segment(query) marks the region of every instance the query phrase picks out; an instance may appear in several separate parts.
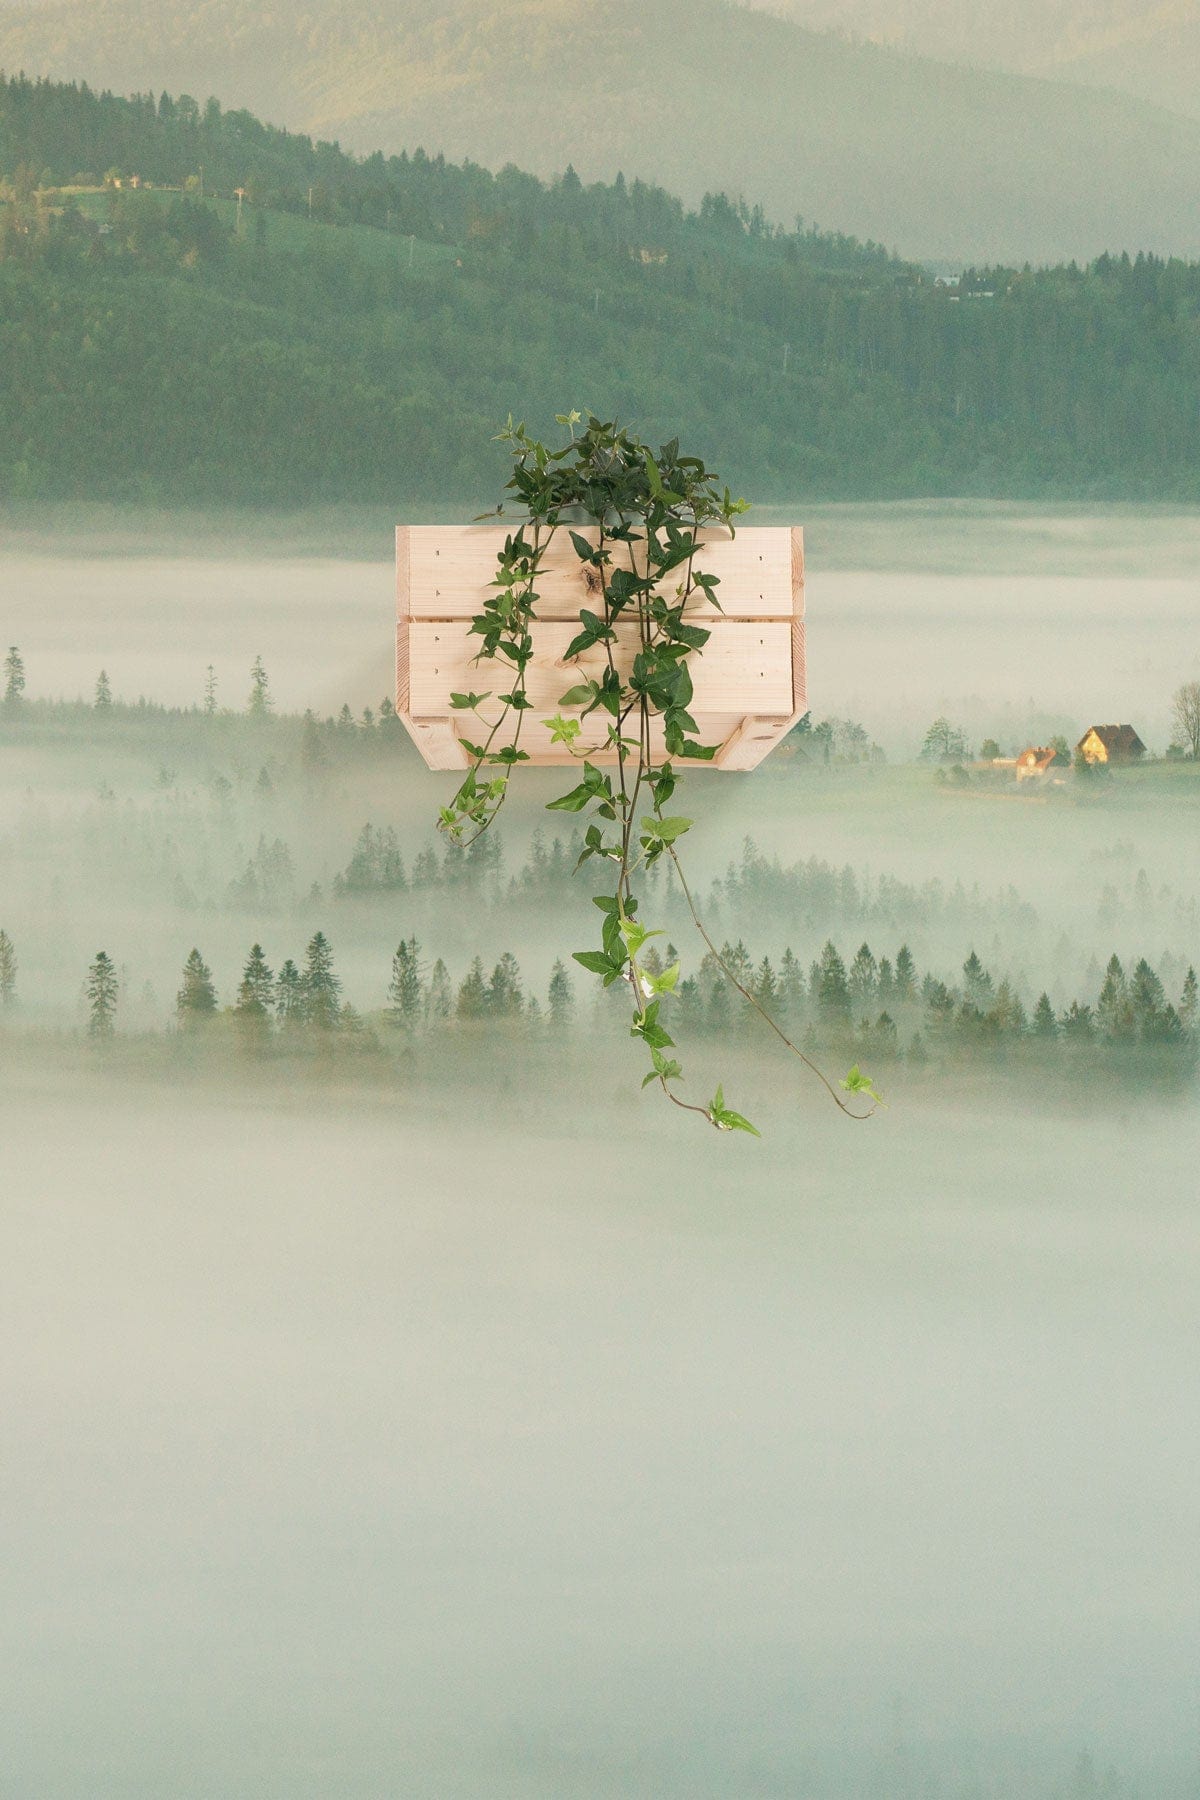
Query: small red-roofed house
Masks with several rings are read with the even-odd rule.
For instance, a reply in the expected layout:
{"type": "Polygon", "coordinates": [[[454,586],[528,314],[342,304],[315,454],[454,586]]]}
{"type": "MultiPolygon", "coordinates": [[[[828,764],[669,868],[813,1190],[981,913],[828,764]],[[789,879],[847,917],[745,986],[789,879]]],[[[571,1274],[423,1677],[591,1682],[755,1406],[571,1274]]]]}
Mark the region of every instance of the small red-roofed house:
{"type": "Polygon", "coordinates": [[[1016,777],[1018,781],[1043,778],[1048,774],[1055,761],[1056,753],[1054,747],[1028,747],[1020,753],[1016,760],[1016,777]]]}

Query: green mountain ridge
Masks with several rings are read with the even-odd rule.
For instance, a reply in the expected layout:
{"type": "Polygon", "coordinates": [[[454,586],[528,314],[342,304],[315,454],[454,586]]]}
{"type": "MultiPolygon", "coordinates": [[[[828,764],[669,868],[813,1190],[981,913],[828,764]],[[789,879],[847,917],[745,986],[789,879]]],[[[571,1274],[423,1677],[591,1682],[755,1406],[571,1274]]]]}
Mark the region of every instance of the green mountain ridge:
{"type": "Polygon", "coordinates": [[[1114,247],[1200,255],[1200,122],[1108,92],[938,62],[824,33],[716,0],[665,0],[650,10],[631,0],[555,0],[384,6],[368,0],[312,0],[293,11],[248,12],[227,0],[52,0],[52,4],[0,11],[0,68],[77,77],[123,90],[184,91],[340,141],[361,152],[424,149],[497,167],[509,161],[547,178],[572,165],[588,180],[625,175],[665,183],[692,205],[709,189],[743,194],[783,224],[801,215],[938,262],[1084,260],[1114,247]]]}
{"type": "Polygon", "coordinates": [[[126,100],[73,86],[0,79],[0,498],[287,506],[359,502],[471,513],[497,491],[502,466],[491,437],[509,412],[553,432],[553,415],[576,405],[625,419],[660,441],[678,434],[754,500],[938,497],[1200,499],[1200,263],[1106,256],[1088,268],[976,270],[949,288],[882,249],[834,234],[772,228],[763,213],[710,194],[692,211],[663,189],[636,182],[584,185],[573,172],[548,185],[510,166],[498,173],[422,155],[359,159],[187,97],[126,100]]]}

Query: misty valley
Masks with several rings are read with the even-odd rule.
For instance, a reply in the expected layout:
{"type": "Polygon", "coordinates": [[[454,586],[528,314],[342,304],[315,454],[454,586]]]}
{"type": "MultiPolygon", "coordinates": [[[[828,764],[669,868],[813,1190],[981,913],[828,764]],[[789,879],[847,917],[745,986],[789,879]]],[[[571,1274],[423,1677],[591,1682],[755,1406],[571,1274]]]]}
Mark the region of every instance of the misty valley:
{"type": "Polygon", "coordinates": [[[711,1139],[638,1090],[626,1009],[571,960],[592,927],[580,827],[544,806],[562,782],[527,770],[497,832],[460,851],[433,830],[454,778],[425,770],[391,710],[387,538],[367,516],[309,545],[286,524],[179,537],[162,520],[96,536],[87,518],[12,532],[0,554],[7,638],[19,643],[24,689],[0,711],[0,1101],[7,1239],[1,1311],[14,1563],[0,1633],[17,1700],[2,1735],[13,1794],[77,1795],[97,1766],[121,1795],[640,1794],[1191,1800],[1200,1770],[1193,1695],[1198,1488],[1192,1438],[1197,1220],[1197,764],[1169,750],[1171,695],[1196,667],[1187,519],[892,508],[818,512],[809,614],[812,714],[754,776],[687,775],[699,909],[715,942],[821,1066],[870,1068],[887,1108],[851,1125],[719,979],[664,866],[649,873],[647,906],[669,931],[650,968],[681,962],[669,1014],[689,1044],[689,1086],[720,1080],[764,1136],[711,1139]],[[1012,753],[1128,716],[1148,747],[1139,765],[1018,784],[1012,753]],[[87,1669],[89,1699],[73,1734],[57,1723],[87,1669]],[[925,745],[936,719],[957,733],[944,758],[925,745]],[[1011,554],[1003,618],[991,572],[1011,554]],[[70,1613],[44,1598],[65,1569],[70,1613]]]}

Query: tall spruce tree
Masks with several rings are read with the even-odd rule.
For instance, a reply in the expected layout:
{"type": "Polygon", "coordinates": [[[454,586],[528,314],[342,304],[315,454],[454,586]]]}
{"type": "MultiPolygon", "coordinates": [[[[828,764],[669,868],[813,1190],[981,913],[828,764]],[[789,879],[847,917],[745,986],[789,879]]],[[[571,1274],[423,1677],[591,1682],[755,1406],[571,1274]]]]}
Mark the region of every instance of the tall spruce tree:
{"type": "Polygon", "coordinates": [[[246,709],[252,718],[264,719],[269,715],[272,705],[268,678],[261,655],[255,657],[251,672],[251,688],[246,709]]]}
{"type": "Polygon", "coordinates": [[[1184,981],[1179,1008],[1179,1016],[1185,1032],[1194,1034],[1200,1021],[1200,989],[1194,967],[1189,965],[1184,981]]]}
{"type": "Polygon", "coordinates": [[[1061,1029],[1065,1039],[1076,1044],[1089,1042],[1095,1037],[1095,1025],[1092,1007],[1073,1000],[1060,1019],[1061,1029]]]}
{"type": "Polygon", "coordinates": [[[1135,966],[1129,985],[1129,1000],[1138,1029],[1145,1035],[1155,1036],[1157,1024],[1166,1004],[1166,997],[1161,980],[1146,959],[1142,957],[1135,966]]]}
{"type": "Polygon", "coordinates": [[[1033,1016],[1032,1029],[1035,1037],[1045,1040],[1055,1039],[1058,1034],[1058,1025],[1053,1006],[1047,993],[1043,991],[1036,1004],[1033,1016]]]}
{"type": "Polygon", "coordinates": [[[705,1028],[715,1036],[723,1036],[729,1032],[733,1015],[733,1008],[731,1002],[731,991],[726,981],[720,977],[709,987],[705,1011],[705,1028]]]}
{"type": "Polygon", "coordinates": [[[751,990],[760,1006],[770,1014],[778,1009],[780,998],[780,986],[769,957],[764,956],[755,972],[751,990]]]}
{"type": "Polygon", "coordinates": [[[1124,970],[1118,957],[1114,952],[1107,966],[1096,1009],[1096,1020],[1100,1033],[1108,1040],[1114,1042],[1128,1041],[1135,1035],[1136,1025],[1124,970]]]}
{"type": "Polygon", "coordinates": [[[96,710],[105,710],[110,709],[113,703],[111,684],[106,671],[102,668],[96,681],[94,695],[94,706],[96,710]]]}
{"type": "Polygon", "coordinates": [[[457,1015],[461,1020],[476,1021],[486,1016],[488,1009],[488,985],[484,972],[481,957],[475,956],[467,973],[459,987],[456,1004],[457,1015]]]}
{"type": "Polygon", "coordinates": [[[991,1025],[1000,1032],[1015,1035],[1021,1035],[1027,1028],[1027,1020],[1024,1005],[1006,977],[996,989],[994,1002],[987,1016],[991,1025]]]}
{"type": "Polygon", "coordinates": [[[551,1026],[557,1030],[565,1030],[570,1024],[574,1015],[575,1005],[573,985],[565,966],[560,959],[556,959],[551,972],[548,993],[548,1013],[551,1026]]]}
{"type": "Polygon", "coordinates": [[[265,1023],[269,1021],[275,1005],[275,980],[262,948],[257,942],[251,947],[239,986],[234,1011],[243,1020],[265,1023]]]}
{"type": "Polygon", "coordinates": [[[802,966],[790,947],[785,948],[780,965],[779,988],[780,1003],[789,1018],[798,1019],[803,1011],[806,994],[806,987],[802,966]]]}
{"type": "Polygon", "coordinates": [[[193,948],[185,961],[181,986],[176,997],[176,1011],[181,1024],[188,1026],[198,1024],[211,1017],[217,1010],[217,995],[210,971],[197,948],[193,948]]]}
{"type": "Polygon", "coordinates": [[[423,996],[419,962],[419,945],[415,936],[407,940],[401,940],[393,957],[391,982],[388,990],[389,1008],[393,1021],[405,1030],[415,1030],[421,1022],[423,1011],[423,996]]]}
{"type": "Polygon", "coordinates": [[[435,963],[430,976],[428,999],[428,1016],[433,1023],[442,1024],[450,1018],[453,1010],[453,990],[448,970],[443,960],[439,958],[435,963]]]}
{"type": "Polygon", "coordinates": [[[0,929],[0,1011],[10,1010],[16,1003],[16,982],[18,966],[13,942],[6,930],[0,929]]]}
{"type": "Polygon", "coordinates": [[[494,1018],[518,1018],[524,1010],[524,997],[519,965],[512,953],[505,951],[494,968],[487,992],[487,1012],[494,1018]]]}
{"type": "Polygon", "coordinates": [[[878,995],[878,966],[869,945],[865,941],[859,948],[851,964],[848,974],[848,984],[852,1007],[856,1016],[874,1003],[878,995]]]}
{"type": "Polygon", "coordinates": [[[280,1025],[286,1030],[294,1030],[304,1026],[308,1017],[307,995],[303,975],[292,959],[287,959],[280,969],[276,984],[275,1006],[280,1025]]]}
{"type": "Polygon", "coordinates": [[[831,941],[827,941],[822,950],[817,966],[816,993],[817,1008],[822,1021],[827,1026],[844,1026],[850,1022],[850,994],[847,973],[843,960],[831,941]]]}
{"type": "Polygon", "coordinates": [[[306,948],[303,976],[307,1021],[321,1031],[334,1031],[339,1027],[341,983],[335,972],[332,948],[322,932],[317,931],[306,948]]]}
{"type": "Polygon", "coordinates": [[[17,709],[22,699],[26,684],[25,667],[19,648],[15,645],[9,647],[3,666],[4,676],[4,705],[10,709],[17,709]]]}
{"type": "Polygon", "coordinates": [[[90,966],[85,985],[85,991],[89,1007],[88,1033],[91,1038],[102,1041],[110,1039],[115,1034],[115,1019],[119,995],[119,981],[114,963],[106,952],[99,951],[90,966]]]}
{"type": "Polygon", "coordinates": [[[973,948],[963,966],[964,992],[967,1001],[981,1010],[986,1010],[993,1003],[995,991],[992,978],[973,948]]]}

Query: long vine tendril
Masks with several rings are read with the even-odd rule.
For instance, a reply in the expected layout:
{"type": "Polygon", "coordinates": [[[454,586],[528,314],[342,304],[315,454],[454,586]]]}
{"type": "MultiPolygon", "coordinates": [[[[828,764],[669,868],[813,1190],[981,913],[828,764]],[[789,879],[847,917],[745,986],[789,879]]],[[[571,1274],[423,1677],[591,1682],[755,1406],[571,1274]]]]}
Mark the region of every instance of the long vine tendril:
{"type": "Polygon", "coordinates": [[[462,739],[470,764],[455,796],[439,813],[439,826],[457,845],[468,846],[489,828],[505,803],[513,766],[530,758],[521,744],[526,714],[534,710],[527,691],[540,578],[557,535],[567,531],[595,602],[579,609],[579,630],[562,655],[564,663],[599,648],[601,668],[561,694],[558,713],[540,723],[581,767],[580,782],[548,804],[550,810],[590,814],[577,867],[596,857],[613,869],[611,890],[593,897],[602,917],[599,947],[575,952],[574,959],[608,986],[624,981],[632,996],[631,1036],[642,1041],[651,1062],[642,1086],[657,1085],[674,1106],[700,1115],[714,1128],[759,1133],[746,1117],[726,1105],[722,1085],[707,1104],[691,1103],[674,1090],[684,1075],[662,1013],[679,982],[680,964],[652,967],[645,946],[661,933],[640,922],[635,880],[664,856],[675,871],[691,918],[720,970],[791,1054],[817,1077],[844,1115],[864,1121],[883,1103],[869,1078],[855,1066],[837,1086],[791,1039],[718,951],[700,917],[676,847],[694,821],[667,810],[676,788],[675,762],[712,760],[718,746],[702,744],[690,707],[694,690],[688,661],[702,652],[710,634],[689,611],[697,600],[720,610],[719,579],[698,567],[701,530],[717,525],[732,534],[745,506],[695,457],[683,456],[676,439],[654,454],[639,438],[615,424],[571,413],[557,419],[571,433],[567,444],[550,451],[510,419],[498,439],[509,447],[515,466],[505,490],[515,495],[524,517],[503,543],[490,595],[469,629],[481,642],[475,660],[511,669],[508,691],[452,694],[451,706],[480,720],[482,741],[462,739]],[[579,747],[585,721],[595,714],[605,725],[601,748],[612,756],[615,778],[579,747]],[[633,656],[626,675],[619,650],[632,637],[633,656]]]}

